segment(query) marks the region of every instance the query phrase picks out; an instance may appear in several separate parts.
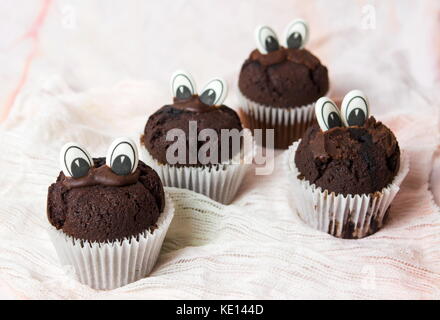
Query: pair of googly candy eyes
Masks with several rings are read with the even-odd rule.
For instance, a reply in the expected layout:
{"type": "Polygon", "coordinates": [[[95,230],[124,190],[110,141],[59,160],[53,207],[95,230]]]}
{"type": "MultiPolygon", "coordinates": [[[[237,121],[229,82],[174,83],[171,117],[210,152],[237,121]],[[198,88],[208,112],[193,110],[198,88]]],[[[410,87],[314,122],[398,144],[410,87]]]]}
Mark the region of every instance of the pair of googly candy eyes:
{"type": "MultiPolygon", "coordinates": [[[[296,19],[289,24],[285,30],[284,36],[285,44],[286,48],[300,49],[304,47],[308,40],[309,36],[309,29],[308,25],[305,21],[300,19],[296,19]]],[[[257,46],[257,48],[262,54],[267,54],[270,52],[279,50],[280,46],[279,41],[276,34],[273,29],[268,26],[260,26],[256,28],[255,34],[257,46]]]]}
{"type": "Polygon", "coordinates": [[[322,97],[315,103],[315,114],[319,125],[323,132],[335,127],[348,126],[363,126],[369,115],[369,106],[368,99],[362,91],[358,90],[353,90],[346,94],[342,102],[341,112],[333,101],[327,97],[322,97]]]}
{"type": "MultiPolygon", "coordinates": [[[[196,85],[194,80],[192,76],[187,72],[182,70],[178,70],[172,75],[171,80],[171,89],[173,97],[177,100],[186,100],[197,94],[196,85]]],[[[228,88],[226,83],[223,79],[219,78],[213,78],[206,84],[198,98],[205,104],[211,106],[218,106],[222,105],[227,96],[228,88]]]]}
{"type": "MultiPolygon", "coordinates": [[[[138,166],[138,150],[134,142],[128,138],[120,138],[113,141],[113,142],[108,150],[106,160],[106,165],[116,174],[122,176],[133,174],[138,166]]],[[[93,159],[85,148],[75,143],[67,143],[62,148],[60,154],[60,166],[65,176],[75,178],[80,178],[86,176],[94,164],[93,159]]]]}

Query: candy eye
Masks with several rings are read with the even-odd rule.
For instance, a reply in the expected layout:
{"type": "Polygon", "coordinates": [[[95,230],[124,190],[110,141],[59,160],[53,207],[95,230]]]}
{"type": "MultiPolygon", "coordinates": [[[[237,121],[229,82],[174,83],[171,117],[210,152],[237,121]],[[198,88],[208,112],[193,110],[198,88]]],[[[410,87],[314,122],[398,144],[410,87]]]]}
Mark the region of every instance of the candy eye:
{"type": "Polygon", "coordinates": [[[285,33],[286,46],[289,48],[299,49],[304,47],[308,40],[309,31],[308,24],[304,20],[298,19],[291,22],[287,27],[285,33]]]}
{"type": "Polygon", "coordinates": [[[128,138],[117,138],[111,145],[108,151],[106,159],[106,164],[115,174],[123,176],[124,175],[128,175],[132,173],[137,169],[138,163],[138,151],[136,146],[132,140],[128,138]]]}
{"type": "Polygon", "coordinates": [[[358,90],[352,90],[345,96],[342,102],[342,120],[346,126],[362,126],[369,117],[369,104],[367,98],[362,91],[358,90]]]}
{"type": "Polygon", "coordinates": [[[316,102],[315,109],[315,114],[319,125],[323,132],[335,127],[339,127],[342,126],[341,116],[339,110],[335,104],[332,100],[326,97],[322,97],[316,102]]]}
{"type": "Polygon", "coordinates": [[[60,165],[64,175],[68,177],[79,178],[83,177],[87,175],[89,170],[93,166],[93,162],[88,152],[84,148],[80,146],[75,143],[66,143],[62,148],[60,154],[60,165]]]}
{"type": "Polygon", "coordinates": [[[173,97],[179,100],[185,100],[191,98],[196,92],[196,88],[194,80],[190,74],[182,70],[178,70],[172,75],[171,80],[171,88],[173,97]]]}
{"type": "Polygon", "coordinates": [[[256,36],[257,47],[259,51],[263,54],[267,54],[270,52],[274,51],[279,50],[280,46],[279,47],[279,42],[275,33],[270,27],[266,26],[257,27],[255,34],[256,36]]]}
{"type": "Polygon", "coordinates": [[[204,88],[200,96],[200,100],[205,104],[210,106],[215,105],[222,105],[226,97],[228,89],[225,81],[219,78],[215,78],[208,82],[208,83],[204,88]]]}

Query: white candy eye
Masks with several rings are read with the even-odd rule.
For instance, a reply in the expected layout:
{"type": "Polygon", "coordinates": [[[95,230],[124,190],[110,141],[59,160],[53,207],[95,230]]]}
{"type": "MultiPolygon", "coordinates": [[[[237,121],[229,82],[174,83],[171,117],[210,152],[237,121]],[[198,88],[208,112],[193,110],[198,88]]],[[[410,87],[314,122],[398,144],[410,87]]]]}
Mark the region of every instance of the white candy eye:
{"type": "Polygon", "coordinates": [[[89,170],[93,165],[93,161],[86,149],[82,147],[75,143],[66,143],[62,148],[60,154],[60,165],[63,172],[65,176],[70,177],[76,178],[80,178],[87,175],[89,170]]]}
{"type": "Polygon", "coordinates": [[[346,126],[362,126],[369,117],[369,104],[367,98],[362,91],[358,90],[352,90],[345,96],[342,102],[342,120],[346,126]]]}
{"type": "Polygon", "coordinates": [[[332,128],[342,126],[341,116],[339,110],[335,104],[332,100],[326,97],[322,97],[315,103],[315,114],[319,125],[322,131],[326,131],[332,128]]]}
{"type": "Polygon", "coordinates": [[[289,48],[299,49],[304,47],[308,40],[309,35],[309,31],[308,24],[304,20],[298,19],[291,22],[287,27],[285,32],[285,36],[286,46],[289,48]]]}
{"type": "Polygon", "coordinates": [[[275,33],[270,27],[266,26],[259,26],[261,27],[257,27],[255,33],[257,45],[257,49],[263,54],[267,54],[270,52],[278,50],[280,48],[279,43],[279,42],[275,33]]]}
{"type": "Polygon", "coordinates": [[[106,165],[111,168],[114,173],[118,175],[128,175],[132,173],[137,169],[138,165],[138,152],[137,148],[135,144],[131,139],[127,138],[118,138],[113,142],[108,150],[106,160],[106,165]]]}
{"type": "Polygon", "coordinates": [[[208,82],[208,83],[204,88],[200,96],[200,100],[205,104],[210,106],[215,105],[217,106],[222,105],[226,97],[228,90],[226,82],[222,79],[216,78],[208,82]]]}
{"type": "Polygon", "coordinates": [[[172,75],[171,80],[171,89],[173,97],[179,100],[185,100],[191,98],[196,92],[196,87],[195,82],[190,74],[182,70],[178,70],[172,75]]]}

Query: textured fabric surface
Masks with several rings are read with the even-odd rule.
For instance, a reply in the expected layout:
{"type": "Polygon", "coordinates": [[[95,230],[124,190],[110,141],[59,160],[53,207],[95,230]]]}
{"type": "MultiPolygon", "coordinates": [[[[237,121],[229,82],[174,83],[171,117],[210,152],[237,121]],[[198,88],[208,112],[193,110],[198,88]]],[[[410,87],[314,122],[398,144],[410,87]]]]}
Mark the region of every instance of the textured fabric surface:
{"type": "Polygon", "coordinates": [[[440,200],[440,150],[439,145],[440,71],[439,2],[434,0],[417,3],[413,1],[341,1],[189,1],[185,0],[143,1],[84,1],[50,0],[30,2],[18,1],[1,3],[0,54],[1,67],[0,112],[0,298],[309,298],[440,298],[440,212],[432,193],[440,200]],[[232,205],[223,206],[195,193],[179,190],[169,190],[176,206],[176,214],[157,264],[150,277],[112,291],[98,292],[71,280],[72,269],[61,268],[54,249],[45,230],[48,224],[45,214],[47,188],[58,175],[58,153],[64,143],[71,140],[84,144],[93,155],[104,155],[114,138],[125,135],[138,140],[149,114],[171,100],[167,81],[176,68],[187,68],[201,85],[214,76],[225,77],[231,88],[226,104],[238,110],[237,82],[240,65],[254,47],[253,29],[258,24],[270,24],[280,36],[283,29],[294,17],[301,17],[310,22],[310,42],[306,47],[320,58],[329,70],[331,97],[338,102],[350,89],[361,88],[369,98],[373,115],[392,129],[402,147],[411,157],[411,169],[392,205],[390,218],[382,230],[363,240],[341,240],[311,229],[301,222],[291,209],[284,153],[277,151],[273,175],[256,176],[250,170],[232,205]],[[122,79],[143,79],[141,83],[122,79]]]}

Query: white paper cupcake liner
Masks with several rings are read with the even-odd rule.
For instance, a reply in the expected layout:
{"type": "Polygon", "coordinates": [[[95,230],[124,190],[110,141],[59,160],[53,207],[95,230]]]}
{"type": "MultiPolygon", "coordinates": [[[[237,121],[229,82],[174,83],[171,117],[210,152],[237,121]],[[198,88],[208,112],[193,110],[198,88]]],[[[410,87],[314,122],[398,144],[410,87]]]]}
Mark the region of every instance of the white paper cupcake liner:
{"type": "Polygon", "coordinates": [[[259,104],[247,98],[239,91],[240,111],[245,114],[247,122],[251,129],[266,128],[271,128],[275,129],[275,148],[283,148],[285,149],[292,144],[292,142],[301,138],[306,129],[310,126],[313,121],[314,115],[314,109],[315,103],[302,106],[293,106],[290,108],[280,108],[259,104]]]}
{"type": "Polygon", "coordinates": [[[409,157],[405,152],[401,151],[400,162],[400,169],[390,185],[384,188],[379,192],[367,195],[348,195],[336,194],[320,188],[304,179],[297,179],[300,173],[295,164],[294,157],[300,141],[294,143],[287,152],[287,163],[289,171],[292,188],[289,192],[295,208],[300,218],[307,224],[313,228],[330,234],[336,237],[343,238],[359,239],[365,237],[374,233],[382,227],[389,207],[394,198],[398,192],[401,184],[409,171],[409,157]]]}
{"type": "Polygon", "coordinates": [[[67,235],[54,227],[50,227],[49,233],[62,265],[73,266],[77,278],[80,282],[89,286],[95,289],[106,290],[117,288],[138,280],[148,275],[154,267],[160,252],[167,231],[174,215],[174,207],[172,201],[167,193],[165,193],[165,207],[157,222],[157,228],[152,231],[146,231],[138,235],[123,240],[110,243],[103,243],[91,242],[79,240],[67,235]]]}
{"type": "Polygon", "coordinates": [[[166,164],[162,164],[153,158],[145,147],[143,145],[140,149],[143,156],[143,161],[157,172],[165,186],[187,189],[203,194],[214,200],[223,204],[230,204],[234,198],[243,180],[250,165],[242,162],[238,163],[235,160],[229,163],[214,165],[210,167],[206,166],[196,167],[179,167],[166,164]]]}

